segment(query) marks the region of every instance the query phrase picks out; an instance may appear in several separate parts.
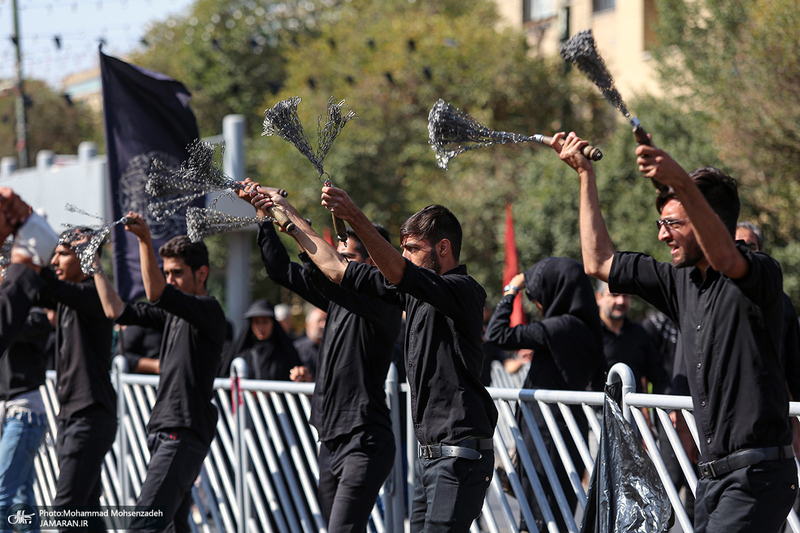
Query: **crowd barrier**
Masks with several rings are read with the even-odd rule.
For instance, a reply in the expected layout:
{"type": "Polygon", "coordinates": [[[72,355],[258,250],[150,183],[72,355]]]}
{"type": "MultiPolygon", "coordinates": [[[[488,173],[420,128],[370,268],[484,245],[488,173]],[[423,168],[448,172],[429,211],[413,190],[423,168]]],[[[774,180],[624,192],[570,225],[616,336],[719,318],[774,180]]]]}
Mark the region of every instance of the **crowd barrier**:
{"type": "MultiPolygon", "coordinates": [[[[231,367],[231,378],[215,380],[215,399],[219,412],[217,434],[192,493],[195,503],[189,521],[194,532],[247,532],[314,533],[326,531],[316,493],[318,477],[316,430],[308,424],[313,384],[242,379],[246,372],[244,360],[237,359],[231,367]]],[[[491,483],[480,518],[472,524],[471,532],[518,533],[521,516],[529,525],[534,523],[531,503],[539,505],[549,533],[560,533],[555,516],[560,516],[568,532],[578,532],[599,439],[603,393],[520,389],[525,370],[510,376],[499,363],[494,363],[492,386],[488,389],[498,408],[499,418],[494,440],[497,471],[491,483]],[[540,409],[559,454],[560,465],[555,465],[545,452],[543,439],[533,420],[533,406],[540,409]],[[531,479],[536,502],[521,497],[520,470],[531,479]],[[519,423],[527,424],[534,438],[535,450],[523,446],[519,423]],[[532,454],[539,454],[547,476],[539,480],[533,469],[532,454]],[[558,505],[551,509],[544,498],[544,484],[551,485],[558,505]],[[564,466],[570,483],[562,489],[556,469],[564,466]],[[572,491],[579,501],[574,513],[563,490],[572,491]],[[575,465],[568,450],[576,446],[580,459],[575,465]]],[[[125,358],[116,357],[111,379],[118,393],[119,432],[112,449],[104,460],[102,505],[133,505],[145,477],[149,455],[146,443],[146,425],[156,397],[158,377],[125,373],[125,358]]],[[[639,432],[673,505],[676,525],[684,532],[692,532],[692,522],[664,462],[665,445],[671,448],[692,493],[698,478],[669,418],[670,410],[682,414],[696,442],[697,438],[690,397],[636,394],[631,369],[619,363],[611,369],[608,382],[621,381],[623,392],[622,408],[626,418],[639,432]],[[643,409],[647,409],[667,438],[655,439],[643,409]]],[[[408,531],[408,506],[414,483],[411,468],[418,449],[412,423],[403,413],[410,412],[407,385],[399,382],[393,365],[386,382],[387,399],[391,411],[397,451],[394,468],[383,487],[371,515],[369,533],[395,533],[408,531]]],[[[35,493],[39,506],[52,503],[58,470],[55,451],[57,403],[53,371],[42,389],[47,408],[48,434],[35,462],[36,474],[35,493]]],[[[800,533],[800,521],[793,510],[787,518],[787,530],[800,533]]],[[[800,403],[790,403],[790,415],[800,416],[800,403]]]]}

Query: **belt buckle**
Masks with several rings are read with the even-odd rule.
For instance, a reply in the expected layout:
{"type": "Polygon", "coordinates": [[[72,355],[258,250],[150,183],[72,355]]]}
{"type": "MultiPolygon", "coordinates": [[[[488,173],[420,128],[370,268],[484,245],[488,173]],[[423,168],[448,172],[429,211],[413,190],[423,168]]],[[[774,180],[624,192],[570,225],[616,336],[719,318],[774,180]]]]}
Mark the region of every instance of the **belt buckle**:
{"type": "Polygon", "coordinates": [[[441,443],[431,445],[431,444],[424,445],[422,444],[419,445],[419,458],[424,459],[434,459],[434,450],[438,447],[440,452],[439,457],[441,457],[441,443]]]}
{"type": "Polygon", "coordinates": [[[713,465],[713,461],[702,465],[701,467],[701,471],[704,477],[709,478],[716,478],[716,472],[713,465]]]}
{"type": "Polygon", "coordinates": [[[430,455],[430,446],[428,445],[424,445],[420,444],[418,450],[419,454],[419,458],[424,459],[428,458],[430,455]]]}

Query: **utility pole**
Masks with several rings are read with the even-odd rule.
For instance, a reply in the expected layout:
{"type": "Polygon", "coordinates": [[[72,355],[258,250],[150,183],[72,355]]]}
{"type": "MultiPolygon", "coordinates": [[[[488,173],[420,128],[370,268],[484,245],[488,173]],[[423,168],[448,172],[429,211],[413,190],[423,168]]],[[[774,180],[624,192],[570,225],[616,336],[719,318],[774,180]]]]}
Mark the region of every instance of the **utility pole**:
{"type": "Polygon", "coordinates": [[[25,101],[24,90],[24,82],[22,70],[22,63],[21,40],[17,0],[12,0],[12,6],[14,21],[14,34],[13,39],[16,49],[16,96],[15,107],[16,129],[16,148],[18,156],[18,168],[26,168],[28,159],[27,154],[27,131],[25,101]]]}

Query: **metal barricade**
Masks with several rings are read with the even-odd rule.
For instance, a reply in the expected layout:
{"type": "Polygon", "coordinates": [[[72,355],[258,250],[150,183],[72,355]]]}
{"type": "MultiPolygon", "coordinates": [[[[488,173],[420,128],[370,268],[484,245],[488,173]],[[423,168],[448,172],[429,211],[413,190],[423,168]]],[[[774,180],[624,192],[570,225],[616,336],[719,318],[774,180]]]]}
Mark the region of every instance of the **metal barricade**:
{"type": "MultiPolygon", "coordinates": [[[[215,380],[214,400],[219,412],[216,435],[192,493],[195,503],[189,520],[194,532],[273,532],[287,533],[326,532],[316,491],[319,478],[317,433],[308,422],[314,384],[243,379],[248,373],[243,359],[235,360],[229,378],[215,380]]],[[[495,362],[493,386],[488,389],[500,413],[494,439],[496,468],[481,515],[472,526],[471,532],[518,533],[521,518],[533,528],[536,507],[547,531],[557,533],[559,520],[569,532],[578,532],[599,439],[603,393],[522,389],[508,386],[515,378],[503,373],[502,364],[495,362]],[[534,498],[523,498],[522,478],[528,478],[534,498]],[[530,432],[534,445],[530,450],[523,442],[523,426],[530,432]],[[546,493],[550,493],[554,506],[549,506],[546,493]]],[[[145,478],[149,459],[146,425],[155,400],[158,377],[125,373],[125,358],[117,357],[111,379],[118,393],[119,435],[105,460],[102,476],[104,505],[133,505],[145,478]]],[[[623,382],[622,408],[627,420],[637,428],[675,509],[676,525],[686,533],[694,530],[662,457],[662,451],[642,410],[651,409],[673,452],[692,493],[697,485],[697,475],[668,416],[671,410],[682,414],[696,442],[697,438],[690,397],[636,394],[632,371],[619,363],[609,372],[609,381],[623,382]]],[[[385,383],[396,443],[395,467],[382,488],[367,530],[371,533],[398,533],[409,530],[408,514],[414,482],[412,465],[416,459],[417,443],[409,417],[400,415],[411,411],[407,384],[397,382],[397,371],[393,365],[385,383]]],[[[53,372],[41,390],[47,407],[48,434],[35,462],[37,504],[46,505],[53,501],[58,471],[55,451],[57,403],[53,372]]],[[[787,518],[790,531],[800,533],[800,523],[793,510],[787,518]]],[[[790,415],[800,417],[800,403],[791,403],[790,415]]]]}

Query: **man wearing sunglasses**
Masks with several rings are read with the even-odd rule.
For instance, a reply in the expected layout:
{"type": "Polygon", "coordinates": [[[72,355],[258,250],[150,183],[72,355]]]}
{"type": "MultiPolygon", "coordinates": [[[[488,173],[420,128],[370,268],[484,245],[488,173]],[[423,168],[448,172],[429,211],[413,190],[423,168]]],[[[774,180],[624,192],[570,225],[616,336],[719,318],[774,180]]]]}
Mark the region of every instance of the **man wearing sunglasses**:
{"type": "Polygon", "coordinates": [[[668,153],[653,146],[639,145],[636,149],[637,163],[642,174],[668,187],[657,198],[659,240],[669,246],[672,260],[665,264],[638,252],[616,252],[601,214],[593,165],[579,152],[587,143],[573,134],[558,133],[551,144],[562,160],[577,171],[580,178],[580,231],[585,272],[608,283],[613,292],[637,294],[674,320],[681,333],[702,458],[695,510],[695,532],[779,532],[797,494],[797,479],[788,414],[788,395],[780,356],[783,328],[782,272],[777,262],[765,254],[752,252],[746,245],[733,241],[740,205],[735,181],[715,168],[703,168],[687,173],[668,153]]]}

